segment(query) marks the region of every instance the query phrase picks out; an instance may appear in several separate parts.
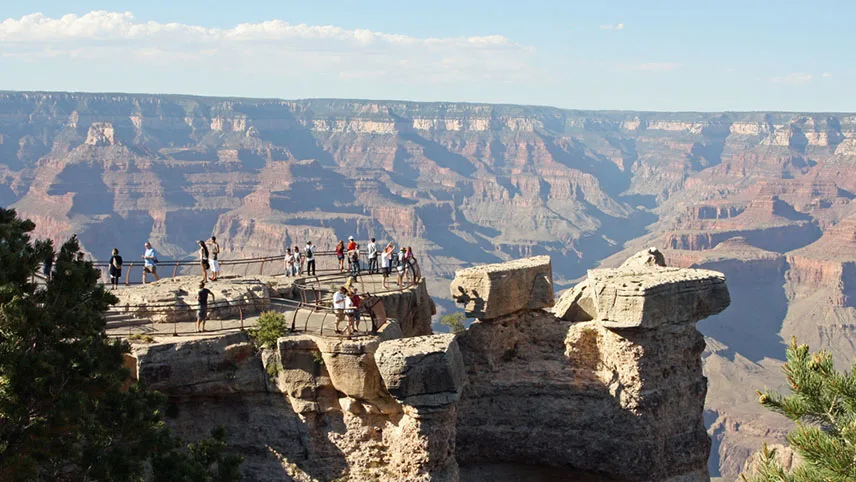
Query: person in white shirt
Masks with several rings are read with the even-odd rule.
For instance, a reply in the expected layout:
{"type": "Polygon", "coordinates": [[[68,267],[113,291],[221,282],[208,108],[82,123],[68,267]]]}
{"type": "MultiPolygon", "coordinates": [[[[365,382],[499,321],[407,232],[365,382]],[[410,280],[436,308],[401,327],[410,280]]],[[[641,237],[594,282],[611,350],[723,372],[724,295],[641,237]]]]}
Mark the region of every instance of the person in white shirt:
{"type": "Polygon", "coordinates": [[[389,289],[388,280],[391,268],[391,257],[392,243],[389,243],[386,249],[384,249],[380,256],[381,256],[381,269],[383,276],[382,285],[384,289],[389,289]]]}
{"type": "Polygon", "coordinates": [[[284,259],[285,265],[285,276],[295,276],[297,272],[296,270],[294,254],[292,253],[290,248],[288,248],[284,259]]]}
{"type": "Polygon", "coordinates": [[[157,272],[157,268],[158,260],[156,251],[152,247],[150,243],[146,241],[144,255],[142,256],[144,260],[144,268],[142,278],[142,284],[146,284],[147,273],[153,274],[156,280],[159,280],[159,276],[157,272]]]}
{"type": "Polygon", "coordinates": [[[369,261],[369,274],[373,274],[378,272],[378,251],[376,242],[375,238],[372,237],[369,244],[367,246],[369,261]]]}
{"type": "Polygon", "coordinates": [[[343,333],[340,329],[340,324],[345,318],[346,299],[348,301],[347,291],[343,285],[333,296],[333,307],[335,312],[336,318],[335,333],[343,333]]]}

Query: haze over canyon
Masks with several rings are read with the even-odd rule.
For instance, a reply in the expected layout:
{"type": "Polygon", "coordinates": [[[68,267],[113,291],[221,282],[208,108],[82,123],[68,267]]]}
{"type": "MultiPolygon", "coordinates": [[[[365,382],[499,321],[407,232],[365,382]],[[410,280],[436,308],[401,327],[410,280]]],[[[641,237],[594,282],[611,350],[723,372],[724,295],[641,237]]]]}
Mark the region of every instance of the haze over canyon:
{"type": "Polygon", "coordinates": [[[754,390],[780,384],[784,342],[792,336],[816,349],[829,348],[842,368],[851,364],[856,348],[856,114],[772,113],[671,113],[567,110],[529,106],[341,100],[260,100],[147,95],[0,92],[0,203],[37,222],[37,235],[58,240],[76,233],[93,259],[106,259],[114,246],[133,259],[149,239],[165,258],[192,258],[196,241],[215,233],[227,259],[276,253],[311,240],[325,250],[350,234],[363,241],[371,236],[414,248],[441,311],[455,310],[446,289],[457,268],[533,255],[550,254],[556,285],[566,288],[596,265],[613,266],[645,246],[661,247],[670,266],[709,268],[726,274],[732,298],[731,308],[700,323],[708,344],[703,358],[710,385],[705,418],[714,443],[710,464],[711,475],[734,479],[746,458],[764,442],[783,442],[788,425],[761,410],[754,390]]]}

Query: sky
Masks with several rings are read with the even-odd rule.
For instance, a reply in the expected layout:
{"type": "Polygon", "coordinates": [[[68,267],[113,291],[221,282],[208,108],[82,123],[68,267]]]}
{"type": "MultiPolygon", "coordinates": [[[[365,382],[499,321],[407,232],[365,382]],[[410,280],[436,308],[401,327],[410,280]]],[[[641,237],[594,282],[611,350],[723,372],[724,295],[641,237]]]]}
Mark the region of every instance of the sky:
{"type": "Polygon", "coordinates": [[[678,111],[750,111],[856,112],[856,50],[850,23],[856,16],[856,1],[720,0],[715,2],[636,0],[575,1],[571,0],[485,1],[260,0],[246,1],[149,0],[145,1],[33,0],[25,2],[3,1],[0,7],[0,90],[27,90],[158,93],[276,98],[345,98],[533,104],[575,109],[678,111]]]}

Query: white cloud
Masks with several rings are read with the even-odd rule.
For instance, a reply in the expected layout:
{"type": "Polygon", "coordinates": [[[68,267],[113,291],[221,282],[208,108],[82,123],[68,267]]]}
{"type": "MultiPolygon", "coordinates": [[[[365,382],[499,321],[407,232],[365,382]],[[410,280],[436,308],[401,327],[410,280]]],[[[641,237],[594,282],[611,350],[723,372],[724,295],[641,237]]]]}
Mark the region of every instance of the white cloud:
{"type": "Polygon", "coordinates": [[[682,64],[675,62],[644,62],[646,63],[624,64],[617,65],[619,70],[626,70],[650,72],[663,72],[672,71],[679,68],[682,64]]]}
{"type": "Polygon", "coordinates": [[[829,72],[824,72],[822,75],[822,77],[826,78],[830,78],[833,77],[833,74],[829,72]]]}
{"type": "Polygon", "coordinates": [[[780,83],[790,85],[803,85],[808,83],[812,81],[814,77],[812,74],[804,73],[790,73],[784,76],[775,77],[770,80],[775,83],[780,83]]]}
{"type": "Polygon", "coordinates": [[[415,78],[437,81],[481,78],[485,72],[513,79],[534,74],[527,66],[535,49],[514,42],[502,35],[447,37],[419,37],[324,25],[293,24],[280,20],[238,24],[231,28],[214,28],[180,23],[140,22],[129,12],[93,11],[81,16],[71,14],[53,18],[37,13],[0,22],[0,41],[3,57],[35,62],[61,57],[99,61],[123,60],[162,65],[171,64],[186,67],[194,62],[217,66],[261,68],[269,73],[307,69],[315,73],[336,75],[342,78],[365,78],[369,73],[388,70],[390,65],[400,66],[397,71],[388,75],[398,79],[415,78]],[[459,59],[453,66],[442,61],[451,57],[459,59]]]}
{"type": "Polygon", "coordinates": [[[600,25],[599,29],[604,30],[623,30],[625,26],[622,22],[617,24],[610,24],[600,25]]]}

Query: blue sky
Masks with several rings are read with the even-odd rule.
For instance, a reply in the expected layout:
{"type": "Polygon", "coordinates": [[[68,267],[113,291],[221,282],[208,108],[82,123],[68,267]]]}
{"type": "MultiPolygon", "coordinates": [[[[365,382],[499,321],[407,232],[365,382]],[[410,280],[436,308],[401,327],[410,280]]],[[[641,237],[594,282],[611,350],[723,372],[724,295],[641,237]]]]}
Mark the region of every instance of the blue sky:
{"type": "Polygon", "coordinates": [[[0,10],[0,89],[144,92],[291,98],[322,97],[462,101],[551,105],[565,108],[647,110],[716,110],[855,111],[856,52],[849,24],[856,15],[856,2],[736,1],[701,2],[645,1],[446,1],[278,1],[218,2],[150,0],[146,2],[35,1],[5,4],[0,10]]]}

